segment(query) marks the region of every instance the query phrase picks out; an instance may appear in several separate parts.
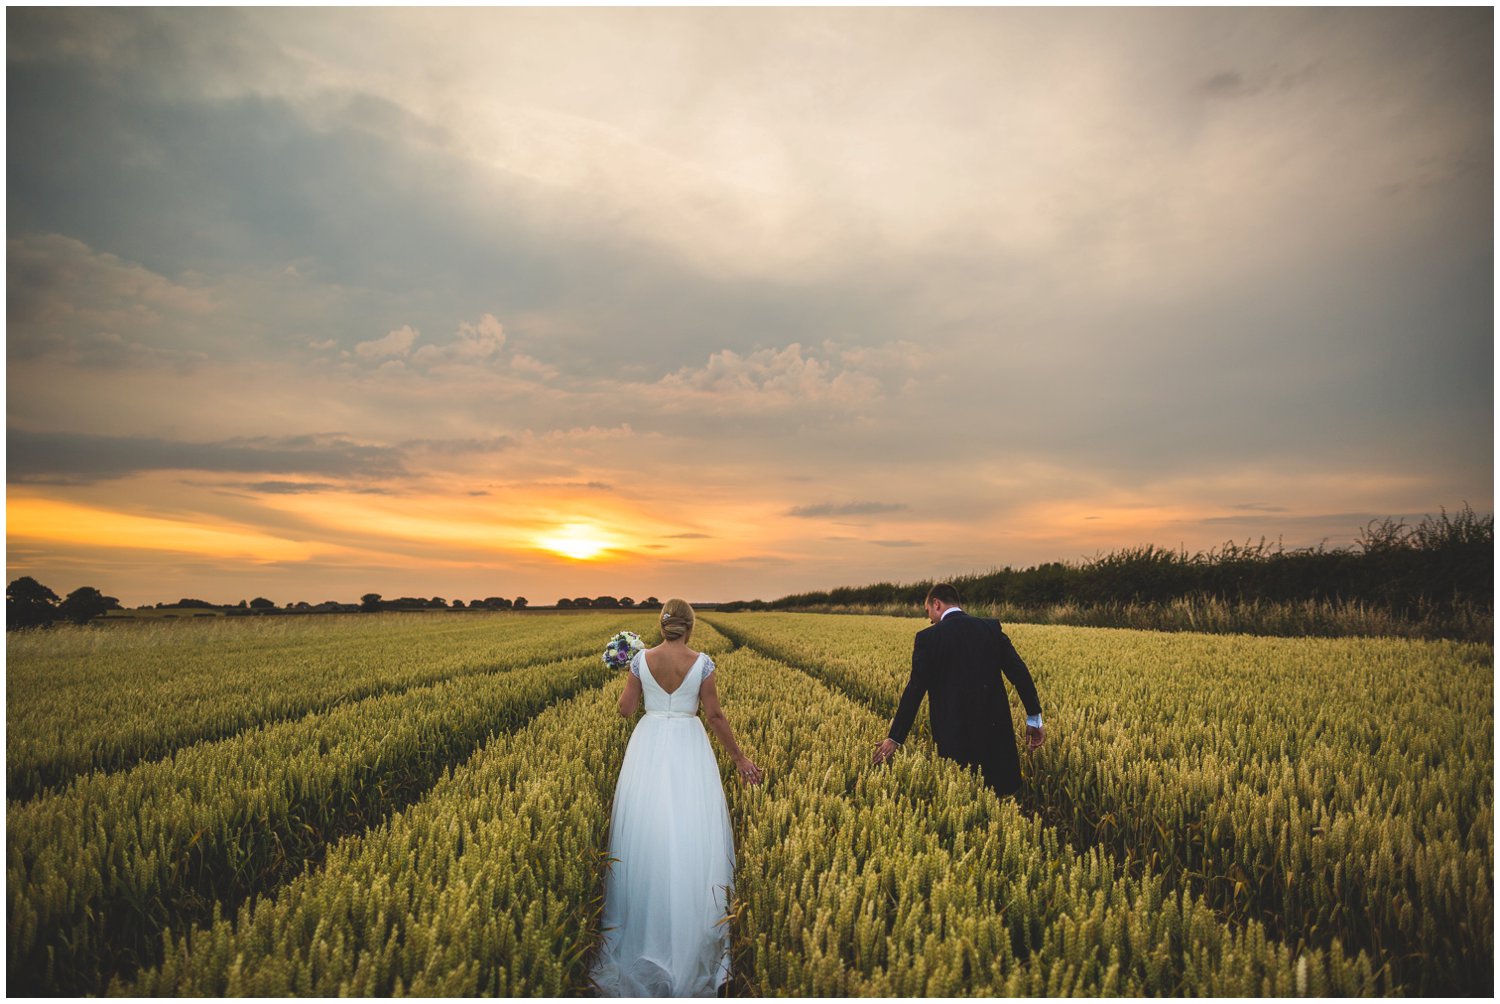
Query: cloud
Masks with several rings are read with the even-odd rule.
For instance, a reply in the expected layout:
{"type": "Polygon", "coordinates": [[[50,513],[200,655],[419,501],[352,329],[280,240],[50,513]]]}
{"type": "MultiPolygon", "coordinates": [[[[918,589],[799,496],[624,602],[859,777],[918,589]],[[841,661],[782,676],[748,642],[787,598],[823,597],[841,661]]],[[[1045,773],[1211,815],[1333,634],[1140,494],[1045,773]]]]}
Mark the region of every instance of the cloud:
{"type": "Polygon", "coordinates": [[[713,353],[705,365],[695,368],[685,367],[661,379],[657,386],[662,393],[693,391],[707,397],[724,399],[725,404],[737,407],[829,402],[849,405],[867,403],[881,394],[881,383],[872,376],[846,366],[838,358],[821,358],[808,352],[797,342],[782,348],[763,349],[743,355],[728,349],[713,353]]]}
{"type": "Polygon", "coordinates": [[[86,483],[119,478],[150,471],[175,470],[252,473],[293,473],[351,478],[387,478],[406,474],[398,451],[386,447],[363,445],[343,437],[312,435],[237,439],[214,442],[188,442],[145,437],[125,437],[85,434],[38,432],[11,427],[7,431],[8,480],[19,482],[42,483],[86,483]]]}
{"type": "Polygon", "coordinates": [[[874,515],[907,510],[908,506],[901,504],[874,502],[850,502],[841,504],[823,503],[795,507],[787,511],[785,515],[801,518],[818,518],[834,516],[874,515]]]}
{"type": "Polygon", "coordinates": [[[479,362],[495,357],[505,343],[506,338],[503,326],[492,314],[485,313],[478,323],[462,322],[453,341],[443,345],[425,345],[412,356],[413,365],[428,367],[479,362]]]}
{"type": "Polygon", "coordinates": [[[635,439],[639,435],[628,422],[615,426],[605,426],[591,425],[587,427],[576,426],[551,430],[543,434],[528,438],[534,441],[550,444],[565,443],[585,443],[618,441],[635,439]]]}
{"type": "Polygon", "coordinates": [[[907,539],[901,539],[897,540],[873,540],[869,542],[882,547],[893,548],[904,548],[919,547],[923,546],[921,542],[907,539]]]}
{"type": "Polygon", "coordinates": [[[512,370],[521,377],[537,380],[549,380],[555,378],[559,371],[554,367],[530,356],[521,353],[517,353],[511,357],[510,364],[512,370]]]}
{"type": "Polygon", "coordinates": [[[336,490],[337,486],[330,483],[275,481],[266,481],[236,486],[247,490],[264,494],[282,494],[289,495],[319,493],[336,490]]]}
{"type": "Polygon", "coordinates": [[[352,486],[323,482],[264,481],[236,486],[259,494],[289,495],[312,494],[343,492],[352,492],[362,494],[389,494],[388,490],[369,486],[352,486]]]}
{"type": "Polygon", "coordinates": [[[517,438],[507,435],[495,435],[486,437],[440,439],[414,439],[401,442],[400,447],[405,450],[418,450],[430,453],[444,455],[490,454],[515,448],[518,444],[517,438]]]}
{"type": "Polygon", "coordinates": [[[111,253],[97,253],[82,241],[55,233],[10,238],[7,242],[7,358],[23,360],[55,355],[81,366],[115,368],[164,362],[179,363],[203,359],[203,351],[185,344],[208,323],[218,305],[215,295],[199,281],[180,283],[111,253]]]}
{"type": "Polygon", "coordinates": [[[1292,516],[1278,516],[1268,523],[1265,519],[1251,516],[1206,517],[1195,521],[1209,527],[1234,526],[1249,528],[1257,535],[1277,533],[1284,529],[1305,533],[1309,529],[1322,530],[1327,534],[1330,530],[1336,536],[1354,537],[1358,530],[1374,520],[1382,519],[1389,515],[1378,515],[1367,512],[1337,512],[1292,516]]]}
{"type": "Polygon", "coordinates": [[[387,335],[379,339],[358,343],[353,351],[361,358],[372,361],[407,355],[419,333],[408,324],[400,328],[390,331],[387,335]]]}
{"type": "MultiPolygon", "coordinates": [[[[483,313],[478,321],[461,321],[450,340],[445,342],[423,341],[421,331],[415,324],[406,324],[377,339],[359,342],[351,353],[362,363],[371,364],[390,373],[408,373],[440,375],[445,379],[458,375],[487,380],[495,373],[505,373],[519,385],[544,383],[558,374],[555,367],[528,354],[506,350],[507,338],[505,327],[493,313],[483,313]]],[[[332,339],[309,344],[311,349],[320,350],[332,347],[332,339]]],[[[364,368],[347,361],[345,367],[358,372],[364,368]]],[[[343,358],[348,361],[352,354],[345,351],[343,358]]]]}
{"type": "Polygon", "coordinates": [[[1256,88],[1247,86],[1241,74],[1235,71],[1223,71],[1201,81],[1195,89],[1197,93],[1213,98],[1239,97],[1255,93],[1256,88]]]}

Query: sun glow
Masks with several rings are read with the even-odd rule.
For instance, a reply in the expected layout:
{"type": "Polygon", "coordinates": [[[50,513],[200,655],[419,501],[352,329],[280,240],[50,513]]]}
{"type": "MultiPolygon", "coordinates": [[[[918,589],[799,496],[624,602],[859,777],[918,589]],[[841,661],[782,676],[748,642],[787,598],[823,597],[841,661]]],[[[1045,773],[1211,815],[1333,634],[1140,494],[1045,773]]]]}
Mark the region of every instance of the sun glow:
{"type": "Polygon", "coordinates": [[[537,538],[537,544],[543,548],[575,560],[584,561],[592,560],[607,550],[609,544],[598,530],[588,524],[566,524],[554,533],[537,538]]]}

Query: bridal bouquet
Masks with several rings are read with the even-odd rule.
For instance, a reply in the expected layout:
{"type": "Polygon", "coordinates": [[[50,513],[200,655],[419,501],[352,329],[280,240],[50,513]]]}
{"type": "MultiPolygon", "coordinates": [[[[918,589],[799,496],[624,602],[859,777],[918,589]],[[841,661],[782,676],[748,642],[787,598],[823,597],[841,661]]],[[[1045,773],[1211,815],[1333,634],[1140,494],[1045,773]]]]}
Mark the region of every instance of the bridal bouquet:
{"type": "Polygon", "coordinates": [[[619,670],[627,669],[634,656],[646,646],[636,633],[629,631],[623,631],[613,636],[605,646],[602,656],[603,661],[609,668],[619,670]]]}

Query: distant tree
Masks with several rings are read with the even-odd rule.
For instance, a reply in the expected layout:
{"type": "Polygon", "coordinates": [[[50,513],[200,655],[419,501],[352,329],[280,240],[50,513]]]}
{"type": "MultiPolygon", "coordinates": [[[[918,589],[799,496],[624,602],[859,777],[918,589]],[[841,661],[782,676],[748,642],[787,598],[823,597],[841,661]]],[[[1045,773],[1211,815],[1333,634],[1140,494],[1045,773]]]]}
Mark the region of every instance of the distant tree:
{"type": "Polygon", "coordinates": [[[203,609],[211,610],[218,609],[217,605],[211,603],[200,599],[186,598],[182,598],[174,605],[180,608],[203,609]]]}
{"type": "Polygon", "coordinates": [[[593,599],[592,604],[594,608],[618,609],[621,605],[617,598],[609,596],[602,596],[593,599]]]}
{"type": "Polygon", "coordinates": [[[526,608],[528,604],[528,600],[524,597],[517,597],[513,602],[513,608],[517,610],[526,608]]]}
{"type": "Polygon", "coordinates": [[[631,608],[636,605],[636,601],[632,598],[628,596],[620,597],[619,605],[624,608],[631,608]]]}
{"type": "Polygon", "coordinates": [[[49,588],[36,581],[33,577],[26,576],[11,582],[7,588],[6,621],[8,629],[48,625],[59,616],[57,608],[59,597],[49,588]]]}
{"type": "Polygon", "coordinates": [[[433,601],[422,597],[399,597],[398,599],[382,601],[382,608],[389,610],[425,610],[433,607],[433,601]]]}
{"type": "Polygon", "coordinates": [[[573,601],[573,606],[576,608],[592,608],[593,602],[590,598],[584,597],[576,597],[573,601]]]}
{"type": "Polygon", "coordinates": [[[382,598],[380,594],[370,593],[361,597],[360,607],[363,612],[379,612],[382,608],[381,602],[382,598]]]}
{"type": "Polygon", "coordinates": [[[275,608],[276,604],[272,601],[263,597],[258,597],[250,601],[249,605],[251,609],[262,610],[275,608]]]}
{"type": "Polygon", "coordinates": [[[452,608],[458,610],[467,609],[466,602],[460,599],[456,599],[452,601],[452,608]]]}
{"type": "Polygon", "coordinates": [[[242,598],[237,605],[237,609],[248,609],[248,601],[242,598]]]}
{"type": "Polygon", "coordinates": [[[306,601],[298,601],[295,605],[295,609],[300,610],[308,610],[312,609],[312,605],[306,601]]]}
{"type": "Polygon", "coordinates": [[[566,598],[561,598],[556,603],[556,607],[560,609],[570,609],[574,607],[574,600],[566,598]]]}
{"type": "Polygon", "coordinates": [[[434,596],[427,604],[428,607],[437,609],[438,608],[445,609],[449,606],[445,598],[434,596]]]}
{"type": "Polygon", "coordinates": [[[643,605],[652,607],[661,605],[659,599],[654,596],[649,596],[643,603],[643,605]]]}
{"type": "Polygon", "coordinates": [[[58,609],[59,614],[76,624],[85,624],[96,617],[102,616],[109,610],[118,609],[120,605],[118,599],[102,595],[98,589],[86,586],[75,590],[64,600],[58,609]]]}

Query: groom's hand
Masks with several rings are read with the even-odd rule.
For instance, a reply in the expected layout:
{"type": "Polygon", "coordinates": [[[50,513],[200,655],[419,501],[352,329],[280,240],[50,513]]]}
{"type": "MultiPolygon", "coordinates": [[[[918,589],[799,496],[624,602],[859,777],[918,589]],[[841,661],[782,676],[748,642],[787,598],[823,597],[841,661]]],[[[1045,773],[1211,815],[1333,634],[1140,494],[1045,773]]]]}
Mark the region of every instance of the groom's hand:
{"type": "Polygon", "coordinates": [[[880,765],[890,758],[900,746],[892,740],[887,738],[877,747],[873,755],[872,760],[872,765],[880,765]]]}
{"type": "Polygon", "coordinates": [[[1044,729],[1039,727],[1027,726],[1027,733],[1028,749],[1034,750],[1040,747],[1044,741],[1044,729]]]}

